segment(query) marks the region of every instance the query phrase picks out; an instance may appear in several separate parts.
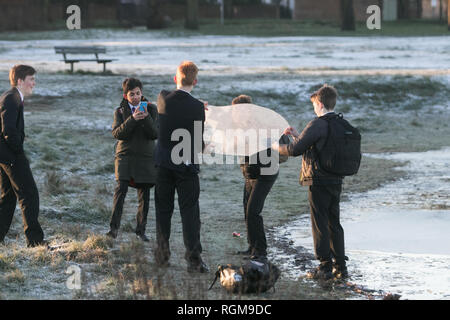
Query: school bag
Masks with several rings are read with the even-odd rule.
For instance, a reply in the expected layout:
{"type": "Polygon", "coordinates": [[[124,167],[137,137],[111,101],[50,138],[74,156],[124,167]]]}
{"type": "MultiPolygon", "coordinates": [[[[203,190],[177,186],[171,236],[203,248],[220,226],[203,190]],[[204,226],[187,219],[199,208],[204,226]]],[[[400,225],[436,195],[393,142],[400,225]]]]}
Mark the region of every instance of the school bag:
{"type": "Polygon", "coordinates": [[[249,261],[240,266],[233,265],[229,264],[225,265],[219,265],[214,280],[209,289],[210,290],[219,277],[222,286],[230,293],[238,293],[242,294],[253,293],[261,293],[265,292],[274,286],[279,277],[281,272],[280,269],[269,261],[262,262],[255,260],[249,260],[249,261]]]}
{"type": "Polygon", "coordinates": [[[340,176],[350,176],[356,174],[359,169],[361,161],[361,135],[358,129],[352,126],[348,121],[344,119],[342,113],[334,115],[328,115],[321,118],[328,122],[328,132],[327,139],[322,149],[318,153],[317,159],[322,170],[329,173],[340,176]]]}

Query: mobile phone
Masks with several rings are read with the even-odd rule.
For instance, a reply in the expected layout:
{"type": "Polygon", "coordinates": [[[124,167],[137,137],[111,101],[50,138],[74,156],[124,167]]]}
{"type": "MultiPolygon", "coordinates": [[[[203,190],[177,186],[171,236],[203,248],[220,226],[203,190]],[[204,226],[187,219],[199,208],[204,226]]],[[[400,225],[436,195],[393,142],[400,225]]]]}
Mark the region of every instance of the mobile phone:
{"type": "Polygon", "coordinates": [[[147,102],[140,102],[139,111],[141,112],[145,112],[147,107],[147,102]]]}

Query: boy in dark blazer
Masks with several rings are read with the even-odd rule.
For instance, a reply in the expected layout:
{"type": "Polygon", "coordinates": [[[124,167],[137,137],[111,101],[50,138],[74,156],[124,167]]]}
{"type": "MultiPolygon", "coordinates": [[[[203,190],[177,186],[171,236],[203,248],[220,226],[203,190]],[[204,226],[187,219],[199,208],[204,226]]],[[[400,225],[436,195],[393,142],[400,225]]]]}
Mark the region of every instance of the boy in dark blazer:
{"type": "Polygon", "coordinates": [[[328,124],[325,118],[336,116],[334,109],[338,95],[335,88],[326,84],[310,96],[317,117],[309,122],[300,135],[294,127],[287,127],[284,134],[294,136],[294,142],[288,145],[280,146],[274,144],[273,148],[279,151],[280,155],[296,157],[302,155],[302,165],[300,177],[300,184],[309,187],[308,197],[311,211],[312,231],[316,258],[320,261],[320,265],[307,274],[310,278],[320,279],[343,278],[348,277],[344,243],[344,231],[340,222],[340,197],[342,189],[343,177],[322,170],[318,164],[317,151],[320,152],[325,144],[328,136],[328,124]]]}
{"type": "Polygon", "coordinates": [[[201,256],[202,248],[200,240],[200,214],[199,201],[200,187],[198,174],[199,170],[198,153],[202,152],[204,147],[203,132],[205,117],[205,108],[204,103],[193,97],[190,93],[197,82],[198,67],[193,63],[185,60],[178,68],[175,80],[178,89],[174,91],[162,91],[158,98],[159,129],[155,160],[158,170],[156,181],[155,194],[157,246],[155,250],[155,259],[158,265],[167,267],[170,256],[169,242],[171,225],[171,219],[173,212],[175,191],[177,191],[179,207],[182,220],[184,242],[186,250],[185,257],[188,263],[188,272],[197,272],[204,273],[209,271],[208,267],[202,260],[201,256]],[[171,141],[176,132],[185,133],[187,142],[183,137],[183,143],[189,142],[187,148],[177,151],[180,141],[171,141]]]}
{"type": "MultiPolygon", "coordinates": [[[[244,251],[237,251],[237,254],[249,256],[251,260],[267,261],[267,244],[264,226],[263,218],[261,214],[264,207],[265,200],[272,188],[279,174],[278,168],[273,174],[267,175],[261,173],[263,167],[270,167],[270,163],[264,164],[260,161],[260,157],[266,155],[271,157],[271,149],[268,149],[249,156],[245,156],[241,165],[240,165],[243,176],[245,180],[243,196],[244,215],[247,233],[248,249],[244,251]]],[[[253,103],[251,97],[247,95],[239,95],[232,100],[232,105],[248,103],[253,103]]],[[[283,134],[279,141],[280,144],[289,144],[289,138],[283,134]]],[[[280,157],[278,160],[280,163],[286,161],[288,157],[280,157]]]]}
{"type": "Polygon", "coordinates": [[[24,123],[24,97],[31,95],[35,84],[35,69],[30,66],[24,65],[16,65],[10,71],[9,77],[12,88],[5,92],[0,98],[0,216],[0,242],[3,242],[5,237],[9,230],[11,224],[17,201],[18,201],[22,211],[27,246],[32,247],[45,244],[43,231],[38,221],[39,207],[39,194],[30,167],[29,162],[25,155],[23,145],[25,136],[24,123]]]}

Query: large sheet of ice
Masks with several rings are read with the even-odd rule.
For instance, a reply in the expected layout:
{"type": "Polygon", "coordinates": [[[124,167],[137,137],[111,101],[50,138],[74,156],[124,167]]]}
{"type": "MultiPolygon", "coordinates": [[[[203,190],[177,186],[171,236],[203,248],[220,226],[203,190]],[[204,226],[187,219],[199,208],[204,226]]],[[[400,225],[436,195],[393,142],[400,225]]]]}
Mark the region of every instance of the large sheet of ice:
{"type": "Polygon", "coordinates": [[[281,115],[270,109],[252,104],[235,104],[237,105],[223,106],[219,107],[215,106],[207,106],[204,139],[208,145],[207,153],[212,153],[241,156],[250,155],[268,148],[276,141],[280,138],[283,132],[289,125],[288,123],[281,115]]]}

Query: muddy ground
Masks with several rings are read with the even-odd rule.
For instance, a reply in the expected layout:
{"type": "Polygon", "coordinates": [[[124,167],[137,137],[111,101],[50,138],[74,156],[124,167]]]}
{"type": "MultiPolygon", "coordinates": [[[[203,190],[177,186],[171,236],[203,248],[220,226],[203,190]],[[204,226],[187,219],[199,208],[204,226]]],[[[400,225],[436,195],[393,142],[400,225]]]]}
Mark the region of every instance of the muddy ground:
{"type": "MultiPolygon", "coordinates": [[[[48,240],[59,249],[51,251],[40,248],[29,249],[25,247],[20,210],[16,211],[13,223],[4,245],[0,245],[0,299],[126,299],[141,298],[164,299],[180,298],[193,299],[321,299],[370,298],[370,291],[363,292],[351,287],[323,287],[312,281],[304,279],[293,281],[282,276],[273,291],[258,295],[230,296],[217,284],[212,290],[206,291],[214,276],[215,265],[230,263],[238,264],[242,261],[233,252],[247,248],[242,205],[243,179],[238,165],[202,165],[200,207],[201,208],[203,257],[212,270],[210,274],[191,275],[186,272],[180,217],[176,206],[172,225],[170,269],[157,269],[152,254],[155,237],[153,191],[147,229],[151,244],[143,244],[134,238],[135,215],[138,199],[131,188],[126,200],[120,233],[117,240],[111,241],[103,236],[108,228],[115,182],[113,172],[114,140],[110,132],[114,109],[121,100],[121,83],[125,75],[111,74],[106,76],[94,74],[39,73],[35,95],[25,103],[27,136],[25,145],[40,192],[41,208],[40,220],[48,240]],[[70,265],[78,265],[83,273],[81,290],[69,290],[65,284],[69,276],[66,272],[70,265]],[[233,237],[232,232],[240,232],[242,237],[233,237]]],[[[254,75],[228,76],[202,76],[194,95],[215,105],[228,105],[234,96],[243,93],[251,95],[256,104],[272,108],[300,130],[314,116],[312,107],[308,100],[309,94],[325,82],[335,85],[340,95],[337,110],[343,112],[350,121],[362,130],[364,153],[398,151],[422,151],[446,146],[450,135],[448,105],[449,88],[446,76],[316,76],[278,72],[259,74],[257,80],[261,86],[252,86],[254,75]],[[293,83],[298,83],[294,90],[284,88],[293,83]],[[266,89],[274,82],[280,84],[272,90],[266,89]]],[[[295,158],[282,165],[279,177],[267,199],[263,213],[270,248],[270,258],[282,264],[284,253],[298,252],[296,259],[298,264],[311,265],[312,253],[290,245],[289,239],[276,239],[270,230],[302,215],[309,215],[306,188],[297,184],[301,158],[295,158]]],[[[363,192],[402,177],[402,171],[392,169],[402,164],[392,161],[363,157],[361,169],[357,176],[346,179],[342,199],[352,192],[363,192]]],[[[144,91],[153,102],[161,88],[173,88],[171,77],[143,76],[144,91]]],[[[9,84],[2,80],[0,88],[5,91],[9,84]]],[[[1,72],[0,79],[7,79],[7,73],[1,72]]]]}

